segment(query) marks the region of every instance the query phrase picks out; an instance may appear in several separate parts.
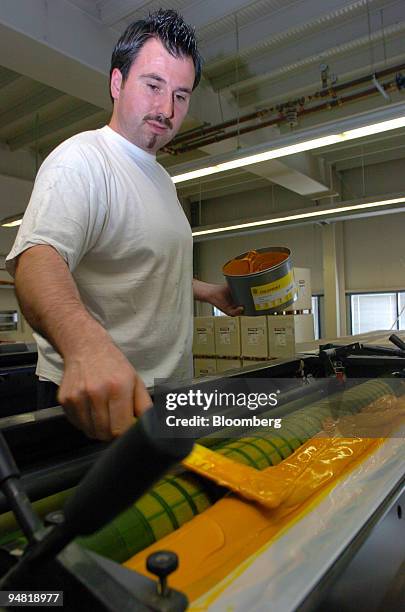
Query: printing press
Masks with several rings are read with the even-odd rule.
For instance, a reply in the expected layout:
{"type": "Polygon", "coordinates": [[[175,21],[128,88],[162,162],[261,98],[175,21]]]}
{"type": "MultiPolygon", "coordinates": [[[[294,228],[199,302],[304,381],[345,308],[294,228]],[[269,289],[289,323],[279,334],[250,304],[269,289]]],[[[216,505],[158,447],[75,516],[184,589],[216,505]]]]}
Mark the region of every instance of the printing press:
{"type": "Polygon", "coordinates": [[[237,437],[207,436],[197,442],[235,466],[268,476],[271,504],[261,505],[228,488],[226,478],[215,481],[180,465],[192,450],[193,440],[187,437],[168,440],[155,437],[148,413],[117,441],[109,445],[88,439],[67,422],[60,407],[1,417],[0,476],[0,591],[63,592],[63,609],[72,610],[258,610],[398,610],[404,597],[404,440],[402,400],[405,396],[405,345],[395,336],[391,348],[352,342],[346,345],[322,344],[316,354],[301,354],[291,359],[268,362],[222,376],[194,382],[192,386],[223,384],[228,388],[242,379],[248,390],[251,381],[277,381],[282,390],[278,407],[266,412],[283,417],[281,430],[246,432],[237,437]],[[320,438],[319,432],[364,414],[375,420],[382,404],[395,407],[396,427],[361,438],[354,429],[320,438]],[[312,461],[309,472],[301,462],[312,461]],[[343,467],[332,473],[341,458],[343,467]]]}

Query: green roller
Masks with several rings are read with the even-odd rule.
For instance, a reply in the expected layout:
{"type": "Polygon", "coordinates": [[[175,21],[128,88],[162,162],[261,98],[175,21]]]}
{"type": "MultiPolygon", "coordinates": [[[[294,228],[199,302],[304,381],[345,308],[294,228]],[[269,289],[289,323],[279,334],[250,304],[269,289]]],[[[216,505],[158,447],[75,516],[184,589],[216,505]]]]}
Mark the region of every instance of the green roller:
{"type": "MultiPolygon", "coordinates": [[[[37,515],[43,519],[48,513],[61,509],[74,490],[74,487],[34,502],[33,503],[33,508],[37,515]]],[[[21,532],[18,528],[16,520],[13,513],[10,511],[0,515],[0,546],[4,546],[9,542],[15,540],[21,536],[21,532]]]]}
{"type": "MultiPolygon", "coordinates": [[[[188,472],[172,475],[161,480],[155,487],[128,510],[120,515],[107,526],[92,536],[80,540],[84,546],[119,562],[123,561],[174,530],[210,506],[221,493],[208,482],[188,472]]],[[[214,448],[219,452],[236,461],[261,469],[278,463],[293,453],[295,449],[320,430],[325,419],[336,414],[345,415],[356,412],[383,395],[393,393],[392,387],[379,379],[363,383],[353,388],[299,409],[292,413],[287,413],[287,406],[283,407],[282,412],[287,415],[283,417],[280,433],[275,430],[258,431],[246,437],[219,442],[214,448]]],[[[310,401],[308,396],[301,401],[293,401],[294,407],[302,406],[310,401]]],[[[280,416],[272,410],[268,416],[280,416]]]]}

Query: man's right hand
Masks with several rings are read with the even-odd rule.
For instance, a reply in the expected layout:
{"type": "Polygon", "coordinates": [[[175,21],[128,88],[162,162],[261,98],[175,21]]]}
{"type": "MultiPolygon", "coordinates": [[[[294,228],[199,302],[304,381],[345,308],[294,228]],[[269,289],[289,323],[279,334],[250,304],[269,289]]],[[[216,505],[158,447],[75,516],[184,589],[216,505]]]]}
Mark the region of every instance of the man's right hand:
{"type": "Polygon", "coordinates": [[[94,343],[76,353],[65,356],[64,375],[58,394],[58,400],[64,408],[67,417],[70,422],[90,437],[102,440],[110,440],[122,434],[133,424],[135,415],[140,417],[152,404],[152,400],[142,380],[123,354],[112,342],[104,339],[94,347],[94,343]]]}
{"type": "Polygon", "coordinates": [[[134,417],[142,414],[152,403],[144,384],[124,355],[113,342],[106,330],[91,316],[82,303],[78,290],[66,263],[55,249],[48,245],[35,245],[25,251],[18,257],[15,276],[17,294],[23,311],[30,325],[51,343],[64,360],[64,374],[57,398],[63,406],[69,420],[90,437],[109,440],[123,433],[133,423],[134,417]]]}

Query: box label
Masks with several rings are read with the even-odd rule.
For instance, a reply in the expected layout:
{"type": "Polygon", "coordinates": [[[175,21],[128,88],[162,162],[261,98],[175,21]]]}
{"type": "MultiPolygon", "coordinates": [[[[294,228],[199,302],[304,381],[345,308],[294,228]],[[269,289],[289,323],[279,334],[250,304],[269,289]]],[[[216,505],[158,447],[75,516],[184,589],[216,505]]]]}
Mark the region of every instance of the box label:
{"type": "Polygon", "coordinates": [[[248,336],[247,340],[249,345],[258,345],[262,340],[264,336],[264,330],[260,328],[248,328],[247,332],[248,336]]]}
{"type": "Polygon", "coordinates": [[[207,344],[208,342],[207,332],[202,332],[198,331],[197,334],[197,340],[198,344],[207,344]]]}
{"type": "Polygon", "coordinates": [[[281,346],[285,347],[287,345],[286,332],[286,328],[280,329],[275,328],[274,331],[275,338],[275,342],[276,346],[281,346]]]}
{"type": "Polygon", "coordinates": [[[220,339],[220,343],[222,344],[229,345],[231,342],[231,334],[229,330],[230,329],[220,329],[219,333],[220,339]]]}

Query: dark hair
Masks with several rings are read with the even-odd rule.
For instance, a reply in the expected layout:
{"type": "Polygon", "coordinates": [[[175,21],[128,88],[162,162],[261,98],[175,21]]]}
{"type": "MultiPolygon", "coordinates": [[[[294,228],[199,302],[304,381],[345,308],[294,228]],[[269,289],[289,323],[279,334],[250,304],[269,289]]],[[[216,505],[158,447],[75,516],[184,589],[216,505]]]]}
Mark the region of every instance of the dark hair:
{"type": "Polygon", "coordinates": [[[159,9],[144,19],[136,21],[130,24],[117,42],[112,54],[110,72],[110,83],[113,69],[118,68],[122,75],[124,83],[127,78],[131,67],[138,54],[145,42],[151,38],[158,38],[170,54],[175,57],[190,56],[193,60],[195,71],[194,90],[197,86],[201,78],[202,58],[198,50],[194,28],[184,22],[183,18],[174,10],[159,9]]]}

